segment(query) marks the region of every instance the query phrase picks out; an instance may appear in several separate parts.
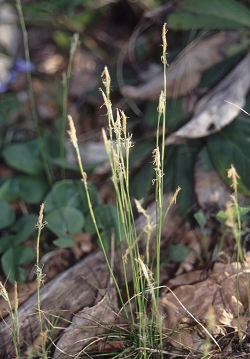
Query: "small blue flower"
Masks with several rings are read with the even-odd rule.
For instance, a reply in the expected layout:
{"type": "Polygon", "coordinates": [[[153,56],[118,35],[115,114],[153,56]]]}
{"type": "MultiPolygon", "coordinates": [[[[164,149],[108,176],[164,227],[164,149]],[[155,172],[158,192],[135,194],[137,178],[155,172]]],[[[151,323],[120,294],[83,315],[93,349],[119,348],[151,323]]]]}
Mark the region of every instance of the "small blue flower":
{"type": "Polygon", "coordinates": [[[24,72],[33,71],[35,70],[35,66],[30,61],[29,64],[26,60],[22,59],[18,58],[20,59],[17,59],[14,65],[13,69],[14,69],[19,72],[24,72]]]}
{"type": "Polygon", "coordinates": [[[8,83],[9,84],[14,83],[17,77],[18,73],[23,72],[27,72],[36,70],[34,64],[23,59],[19,58],[20,59],[17,59],[9,73],[8,78],[4,81],[6,82],[0,82],[0,93],[2,93],[6,92],[8,83]]]}

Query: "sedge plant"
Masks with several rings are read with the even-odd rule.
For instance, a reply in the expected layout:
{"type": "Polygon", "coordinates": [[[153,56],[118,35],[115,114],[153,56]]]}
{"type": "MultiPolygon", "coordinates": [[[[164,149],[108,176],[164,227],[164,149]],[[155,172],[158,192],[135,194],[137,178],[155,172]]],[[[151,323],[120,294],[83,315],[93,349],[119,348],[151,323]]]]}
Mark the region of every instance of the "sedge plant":
{"type": "Polygon", "coordinates": [[[249,208],[245,209],[240,206],[238,202],[238,179],[240,178],[236,171],[235,167],[232,164],[231,167],[228,171],[227,175],[229,179],[231,179],[232,183],[231,187],[233,188],[234,193],[231,195],[232,203],[228,205],[226,210],[227,218],[226,224],[231,227],[236,243],[237,252],[236,259],[237,264],[236,271],[236,298],[237,300],[236,305],[238,324],[238,331],[240,346],[242,346],[241,326],[240,319],[240,305],[239,276],[242,269],[246,276],[246,281],[248,296],[248,308],[250,308],[250,290],[248,276],[244,270],[244,257],[242,245],[241,241],[242,233],[242,222],[241,217],[245,210],[249,211],[249,208]]]}
{"type": "MultiPolygon", "coordinates": [[[[152,154],[156,176],[154,180],[156,195],[156,236],[155,257],[150,257],[149,253],[151,234],[152,230],[149,217],[138,200],[136,204],[138,211],[146,217],[147,224],[143,230],[146,234],[145,254],[141,255],[140,241],[143,233],[137,233],[130,194],[129,181],[129,161],[130,149],[133,145],[132,140],[132,135],[127,132],[127,118],[123,111],[116,109],[114,116],[110,96],[111,79],[107,68],[105,67],[102,77],[105,90],[100,89],[107,110],[108,126],[108,135],[103,129],[103,137],[106,150],[111,167],[113,184],[115,190],[119,224],[119,240],[123,251],[122,262],[125,281],[125,288],[128,300],[127,305],[123,305],[123,310],[128,321],[130,331],[133,335],[133,347],[137,347],[136,358],[148,358],[148,349],[161,357],[163,356],[162,317],[158,307],[160,276],[160,246],[162,225],[167,213],[163,213],[163,174],[162,170],[164,162],[164,136],[166,124],[166,68],[167,64],[166,57],[167,44],[166,39],[166,24],[164,24],[162,33],[163,45],[163,51],[162,60],[164,68],[164,89],[160,96],[156,147],[152,154]],[[127,272],[128,264],[132,269],[133,294],[131,296],[127,272]],[[123,243],[123,231],[125,232],[126,244],[123,243]],[[163,133],[162,137],[160,140],[160,133],[163,133]]],[[[83,169],[72,117],[69,116],[70,129],[69,133],[71,141],[76,150],[81,174],[88,200],[89,208],[99,241],[104,253],[110,272],[115,284],[122,303],[123,303],[121,292],[109,262],[96,221],[88,193],[87,176],[83,169]]],[[[171,203],[175,201],[177,193],[171,203]]]]}

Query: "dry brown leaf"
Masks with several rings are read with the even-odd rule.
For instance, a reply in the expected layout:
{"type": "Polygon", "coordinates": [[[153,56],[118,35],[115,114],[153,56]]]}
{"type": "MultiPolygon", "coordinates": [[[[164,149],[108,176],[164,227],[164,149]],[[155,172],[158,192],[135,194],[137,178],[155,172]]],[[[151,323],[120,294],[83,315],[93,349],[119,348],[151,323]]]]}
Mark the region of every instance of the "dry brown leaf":
{"type": "MultiPolygon", "coordinates": [[[[191,43],[177,58],[167,69],[167,98],[176,98],[187,94],[193,91],[198,85],[203,72],[215,64],[223,60],[226,56],[227,50],[231,45],[236,44],[240,39],[240,34],[235,31],[222,31],[201,40],[191,43]]],[[[158,101],[160,93],[163,88],[163,71],[154,77],[149,79],[146,83],[138,86],[130,86],[128,85],[121,88],[121,92],[123,96],[133,99],[140,99],[154,101],[158,101]]]]}
{"type": "Polygon", "coordinates": [[[53,75],[57,72],[63,69],[65,61],[64,57],[60,54],[54,53],[49,53],[47,57],[37,66],[38,71],[43,72],[49,75],[53,75]]]}
{"type": "Polygon", "coordinates": [[[93,246],[92,235],[88,233],[82,233],[78,234],[72,234],[72,235],[75,240],[75,244],[73,248],[73,251],[77,259],[81,258],[84,254],[89,253],[90,253],[93,248],[93,246]]]}
{"type": "Polygon", "coordinates": [[[228,101],[243,109],[245,102],[245,98],[250,86],[250,54],[248,54],[213,90],[207,95],[202,98],[197,104],[194,116],[191,121],[169,136],[166,140],[166,145],[179,143],[189,138],[197,138],[204,137],[217,132],[222,128],[229,124],[239,114],[240,109],[225,101],[228,101]]]}
{"type": "Polygon", "coordinates": [[[75,315],[70,326],[64,331],[59,341],[56,345],[56,349],[53,357],[54,359],[65,358],[65,353],[73,355],[83,350],[92,343],[96,345],[101,341],[97,339],[102,334],[109,332],[111,327],[117,319],[117,315],[115,311],[118,307],[116,291],[115,287],[112,286],[108,288],[106,293],[103,298],[92,307],[86,307],[75,315]]]}
{"type": "Polygon", "coordinates": [[[219,210],[223,210],[226,208],[226,204],[231,201],[230,196],[231,192],[229,188],[225,184],[214,170],[204,170],[200,168],[196,167],[195,170],[195,191],[198,202],[201,208],[209,214],[217,214],[219,210]]]}
{"type": "Polygon", "coordinates": [[[160,306],[162,313],[165,317],[163,323],[165,329],[172,330],[179,328],[178,334],[171,336],[171,341],[174,346],[186,345],[190,346],[194,349],[201,349],[205,344],[205,336],[203,340],[197,340],[197,330],[202,329],[191,317],[188,313],[188,310],[202,325],[206,324],[207,318],[212,308],[216,318],[216,323],[213,329],[213,335],[226,334],[226,326],[237,330],[238,326],[237,312],[239,309],[240,317],[240,323],[242,332],[246,331],[247,320],[248,296],[246,283],[249,281],[249,274],[243,271],[241,265],[236,263],[228,264],[216,263],[208,279],[202,282],[191,285],[183,285],[174,290],[174,294],[179,299],[177,300],[171,292],[166,294],[160,298],[160,306]],[[190,328],[190,323],[198,325],[196,330],[190,328]],[[238,281],[238,302],[237,299],[237,292],[236,285],[238,281]],[[186,311],[178,301],[179,300],[186,309],[186,311]],[[236,274],[238,271],[238,279],[236,274]]]}
{"type": "Polygon", "coordinates": [[[167,287],[171,288],[176,287],[183,285],[187,285],[196,283],[201,281],[202,276],[203,272],[202,270],[195,270],[197,271],[193,271],[186,273],[181,274],[171,279],[166,283],[167,287]]]}
{"type": "Polygon", "coordinates": [[[192,249],[180,264],[178,269],[176,273],[176,275],[178,275],[184,272],[184,271],[189,272],[193,270],[194,269],[194,265],[197,261],[197,255],[201,255],[203,238],[202,234],[199,230],[195,229],[190,231],[189,231],[183,236],[182,243],[186,245],[191,249],[192,249]]]}

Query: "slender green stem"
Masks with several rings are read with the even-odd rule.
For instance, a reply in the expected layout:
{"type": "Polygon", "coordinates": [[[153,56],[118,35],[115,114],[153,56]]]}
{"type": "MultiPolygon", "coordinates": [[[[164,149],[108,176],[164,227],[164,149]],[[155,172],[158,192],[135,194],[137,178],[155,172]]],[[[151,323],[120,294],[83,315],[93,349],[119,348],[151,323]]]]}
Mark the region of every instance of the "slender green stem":
{"type": "Polygon", "coordinates": [[[65,166],[63,165],[64,161],[63,160],[65,156],[65,149],[64,145],[66,129],[67,124],[68,104],[67,102],[69,89],[70,80],[72,69],[73,58],[77,47],[79,42],[79,34],[74,34],[71,40],[70,50],[69,55],[69,60],[67,70],[67,72],[63,74],[63,101],[62,116],[61,131],[60,152],[60,157],[62,161],[61,174],[61,178],[64,179],[65,177],[65,166]]]}
{"type": "Polygon", "coordinates": [[[30,68],[30,59],[28,43],[28,39],[27,32],[25,24],[20,0],[16,0],[16,4],[19,16],[21,28],[22,30],[25,55],[28,70],[27,71],[27,77],[28,81],[29,93],[30,103],[32,116],[37,134],[38,136],[38,140],[40,153],[45,173],[47,177],[48,182],[52,187],[53,183],[52,176],[47,162],[45,150],[43,141],[42,141],[38,118],[35,105],[34,94],[33,90],[31,73],[30,68]]]}
{"type": "Polygon", "coordinates": [[[43,222],[43,218],[44,208],[45,204],[43,203],[40,208],[40,211],[37,224],[38,232],[36,246],[36,269],[37,279],[36,277],[37,283],[37,299],[38,313],[40,329],[40,333],[44,332],[43,331],[42,318],[41,309],[40,304],[41,306],[40,295],[40,289],[42,282],[42,276],[43,278],[42,272],[42,268],[39,267],[40,257],[40,242],[41,232],[44,227],[46,224],[46,222],[43,222]]]}

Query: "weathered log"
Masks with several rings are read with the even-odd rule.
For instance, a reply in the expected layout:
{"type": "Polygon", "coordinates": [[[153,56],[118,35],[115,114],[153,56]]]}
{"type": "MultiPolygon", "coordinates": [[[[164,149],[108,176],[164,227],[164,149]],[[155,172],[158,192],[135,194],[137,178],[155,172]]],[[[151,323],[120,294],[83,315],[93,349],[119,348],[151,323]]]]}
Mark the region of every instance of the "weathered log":
{"type": "MultiPolygon", "coordinates": [[[[48,327],[47,318],[51,323],[55,322],[55,315],[63,318],[57,324],[57,326],[65,327],[69,324],[65,321],[70,319],[74,313],[86,306],[92,306],[98,293],[98,288],[103,289],[106,287],[109,279],[109,274],[105,260],[102,251],[92,254],[69,269],[44,286],[41,290],[41,309],[43,312],[43,327],[48,327]]],[[[30,298],[20,307],[19,312],[20,336],[22,340],[21,352],[25,352],[27,346],[31,345],[39,333],[39,323],[37,311],[37,293],[30,298]]],[[[12,330],[8,328],[9,322],[7,318],[7,325],[5,321],[0,323],[0,358],[10,359],[14,357],[15,353],[12,338],[12,330]]]]}
{"type": "MultiPolygon", "coordinates": [[[[68,326],[73,314],[85,307],[89,307],[93,305],[98,294],[99,290],[106,288],[110,277],[109,271],[103,254],[101,250],[89,255],[72,267],[61,274],[44,286],[41,290],[40,302],[43,315],[42,318],[44,328],[49,327],[49,323],[55,323],[57,315],[60,318],[55,327],[62,329],[68,326]]],[[[21,345],[21,353],[25,358],[25,353],[28,347],[32,344],[39,334],[40,328],[37,311],[37,294],[35,294],[19,308],[19,318],[21,345]]],[[[15,356],[15,351],[12,339],[12,332],[9,326],[9,318],[0,323],[0,358],[11,359],[15,356]]],[[[176,214],[176,210],[172,207],[164,224],[163,233],[170,237],[180,228],[182,221],[176,214]]],[[[124,277],[121,256],[122,256],[121,249],[116,249],[115,254],[114,272],[120,286],[124,281],[124,277]]],[[[153,245],[155,237],[155,207],[153,204],[148,211],[153,226],[151,242],[153,245]]],[[[142,215],[136,222],[136,227],[139,232],[146,224],[146,219],[142,215]]],[[[132,276],[130,266],[127,264],[127,280],[131,282],[132,276]]],[[[164,212],[169,204],[169,196],[164,196],[164,212]]],[[[59,334],[59,329],[54,331],[55,335],[59,334]]],[[[141,239],[141,246],[144,247],[143,239],[141,239]]]]}

